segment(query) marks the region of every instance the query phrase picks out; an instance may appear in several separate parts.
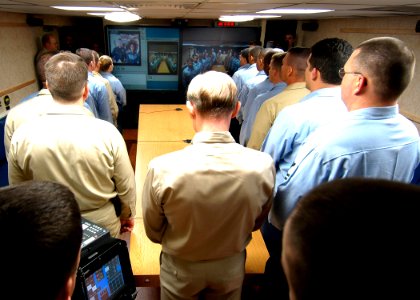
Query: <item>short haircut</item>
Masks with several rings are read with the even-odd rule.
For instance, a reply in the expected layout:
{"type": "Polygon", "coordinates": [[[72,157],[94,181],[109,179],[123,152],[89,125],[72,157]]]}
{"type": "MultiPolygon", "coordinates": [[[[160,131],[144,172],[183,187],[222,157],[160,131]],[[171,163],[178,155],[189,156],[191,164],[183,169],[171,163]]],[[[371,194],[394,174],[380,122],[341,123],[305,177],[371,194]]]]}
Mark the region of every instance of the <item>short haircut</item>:
{"type": "Polygon", "coordinates": [[[50,51],[46,52],[40,56],[36,62],[36,70],[38,77],[38,78],[42,83],[46,83],[45,68],[46,62],[53,56],[59,53],[59,51],[57,50],[55,51],[50,51]]]}
{"type": "Polygon", "coordinates": [[[375,93],[382,99],[394,99],[398,98],[408,85],[412,79],[414,75],[415,64],[416,60],[413,51],[408,48],[404,42],[396,38],[388,37],[381,37],[368,40],[362,43],[356,48],[360,52],[354,58],[354,62],[359,69],[358,72],[368,75],[372,82],[372,85],[375,89],[375,93]]]}
{"type": "Polygon", "coordinates": [[[232,112],[235,108],[237,101],[236,95],[237,91],[236,85],[230,76],[224,73],[215,71],[209,71],[205,73],[195,76],[190,83],[187,92],[187,100],[194,104],[197,111],[202,115],[216,117],[223,116],[232,112]]]}
{"type": "Polygon", "coordinates": [[[0,252],[2,259],[2,268],[0,277],[2,289],[0,293],[14,299],[39,299],[54,300],[65,286],[68,278],[75,274],[77,266],[77,260],[80,250],[82,237],[81,218],[79,208],[72,192],[66,187],[58,183],[34,181],[29,181],[22,184],[10,186],[0,189],[0,227],[3,243],[0,252]]]}
{"type": "Polygon", "coordinates": [[[278,48],[271,49],[273,50],[268,51],[264,57],[264,71],[266,74],[267,76],[269,73],[269,68],[272,56],[277,53],[284,53],[284,51],[278,48]]]}
{"type": "Polygon", "coordinates": [[[353,48],[350,43],[342,39],[336,38],[328,38],[320,41],[314,44],[311,48],[311,56],[309,60],[310,66],[309,65],[311,71],[314,68],[318,69],[321,75],[322,81],[326,83],[336,85],[340,85],[342,80],[338,74],[338,70],[343,67],[353,52],[353,48]]]}
{"type": "Polygon", "coordinates": [[[247,63],[249,63],[249,56],[250,48],[244,48],[246,49],[242,49],[240,53],[240,57],[241,56],[246,59],[247,63]]]}
{"type": "Polygon", "coordinates": [[[83,94],[83,87],[86,85],[88,77],[88,71],[87,66],[80,56],[72,53],[66,52],[64,53],[60,53],[50,58],[45,65],[45,71],[48,87],[54,99],[61,101],[68,101],[70,102],[78,100],[83,94]]]}
{"type": "Polygon", "coordinates": [[[270,65],[272,66],[269,68],[273,68],[279,71],[280,71],[282,64],[284,58],[286,54],[285,52],[282,53],[278,52],[280,53],[275,53],[272,55],[270,65]]]}
{"type": "Polygon", "coordinates": [[[106,55],[102,55],[99,59],[100,69],[100,71],[104,72],[108,71],[109,67],[110,68],[112,64],[113,66],[113,61],[111,57],[106,55]]]}
{"type": "Polygon", "coordinates": [[[263,49],[263,47],[259,46],[255,46],[251,48],[250,47],[249,55],[253,57],[255,61],[256,61],[256,60],[263,49]]]}
{"type": "Polygon", "coordinates": [[[292,47],[287,51],[288,55],[288,64],[292,66],[296,71],[299,75],[304,76],[305,68],[306,70],[307,60],[311,52],[310,48],[302,47],[292,47]]]}
{"type": "Polygon", "coordinates": [[[79,48],[76,50],[76,54],[82,58],[85,61],[86,65],[89,65],[93,60],[94,59],[93,54],[91,49],[85,48],[79,48]]]}
{"type": "Polygon", "coordinates": [[[351,178],[338,180],[326,183],[314,189],[301,199],[286,222],[283,252],[290,247],[291,259],[286,259],[287,253],[282,259],[290,263],[288,281],[298,300],[313,299],[409,299],[418,296],[418,277],[415,273],[420,265],[420,247],[417,239],[420,222],[418,215],[420,208],[420,186],[376,179],[351,178]]]}
{"type": "Polygon", "coordinates": [[[93,59],[93,60],[95,63],[96,65],[99,61],[99,55],[97,51],[93,50],[90,51],[92,51],[93,59]]]}

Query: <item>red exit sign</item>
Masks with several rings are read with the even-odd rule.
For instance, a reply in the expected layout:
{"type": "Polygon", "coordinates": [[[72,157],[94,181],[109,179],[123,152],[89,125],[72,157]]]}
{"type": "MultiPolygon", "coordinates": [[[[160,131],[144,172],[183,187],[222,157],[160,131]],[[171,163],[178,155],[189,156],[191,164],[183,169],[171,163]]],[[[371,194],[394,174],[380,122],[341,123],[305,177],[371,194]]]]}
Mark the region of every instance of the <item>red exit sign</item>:
{"type": "Polygon", "coordinates": [[[236,23],[234,22],[229,22],[217,21],[216,25],[218,26],[216,27],[235,27],[236,25],[236,23]]]}

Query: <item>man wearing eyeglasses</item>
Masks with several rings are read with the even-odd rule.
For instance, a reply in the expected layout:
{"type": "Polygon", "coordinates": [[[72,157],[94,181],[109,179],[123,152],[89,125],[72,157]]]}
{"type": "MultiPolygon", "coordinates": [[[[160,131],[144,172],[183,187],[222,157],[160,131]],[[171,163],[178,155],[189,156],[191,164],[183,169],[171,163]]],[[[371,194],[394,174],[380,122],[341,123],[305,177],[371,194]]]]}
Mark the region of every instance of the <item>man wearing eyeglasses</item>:
{"type": "Polygon", "coordinates": [[[286,219],[302,196],[321,183],[347,177],[356,177],[377,178],[410,183],[414,172],[420,161],[420,148],[418,131],[410,121],[398,113],[397,99],[407,87],[413,76],[415,64],[414,54],[403,42],[395,38],[382,37],[368,40],[360,44],[355,50],[343,68],[338,71],[343,80],[341,86],[342,99],[349,112],[344,119],[320,128],[310,135],[300,150],[293,165],[289,170],[287,180],[279,186],[270,214],[272,225],[281,230],[286,219]]]}

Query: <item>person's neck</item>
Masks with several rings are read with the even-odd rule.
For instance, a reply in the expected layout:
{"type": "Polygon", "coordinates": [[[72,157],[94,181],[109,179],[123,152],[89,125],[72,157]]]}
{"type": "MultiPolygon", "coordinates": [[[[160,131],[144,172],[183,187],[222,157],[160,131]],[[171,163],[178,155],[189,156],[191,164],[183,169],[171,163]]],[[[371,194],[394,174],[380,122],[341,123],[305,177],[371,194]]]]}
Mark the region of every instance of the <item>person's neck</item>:
{"type": "Polygon", "coordinates": [[[195,120],[194,128],[196,132],[214,132],[229,131],[230,123],[230,119],[226,118],[215,118],[211,117],[203,118],[197,117],[195,120]]]}
{"type": "Polygon", "coordinates": [[[393,106],[397,105],[397,100],[391,100],[385,101],[374,98],[361,97],[346,106],[348,110],[349,111],[353,111],[361,109],[369,108],[374,107],[384,107],[393,106]]]}
{"type": "Polygon", "coordinates": [[[72,106],[84,106],[84,102],[82,98],[79,99],[74,101],[69,101],[57,99],[54,99],[55,102],[61,105],[72,106]]]}
{"type": "Polygon", "coordinates": [[[331,84],[323,82],[314,82],[310,89],[312,93],[314,91],[326,88],[333,88],[340,87],[340,85],[331,84]]]}

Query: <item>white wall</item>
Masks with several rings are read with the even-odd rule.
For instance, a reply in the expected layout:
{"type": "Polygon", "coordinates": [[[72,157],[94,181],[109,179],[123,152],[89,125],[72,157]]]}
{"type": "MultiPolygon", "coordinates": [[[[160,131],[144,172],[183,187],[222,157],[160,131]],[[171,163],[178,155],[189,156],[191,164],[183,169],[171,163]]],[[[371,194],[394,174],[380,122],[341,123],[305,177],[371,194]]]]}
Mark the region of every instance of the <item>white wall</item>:
{"type": "Polygon", "coordinates": [[[400,111],[416,120],[415,124],[420,131],[419,119],[420,121],[420,33],[415,32],[416,21],[420,20],[420,16],[411,17],[403,16],[405,17],[369,18],[337,19],[322,20],[318,21],[319,27],[316,32],[302,31],[299,23],[298,29],[298,41],[301,46],[309,47],[318,41],[324,38],[333,37],[343,38],[349,42],[355,47],[362,42],[373,37],[386,36],[390,36],[398,38],[406,43],[414,52],[417,59],[417,63],[413,80],[399,99],[400,111]]]}

